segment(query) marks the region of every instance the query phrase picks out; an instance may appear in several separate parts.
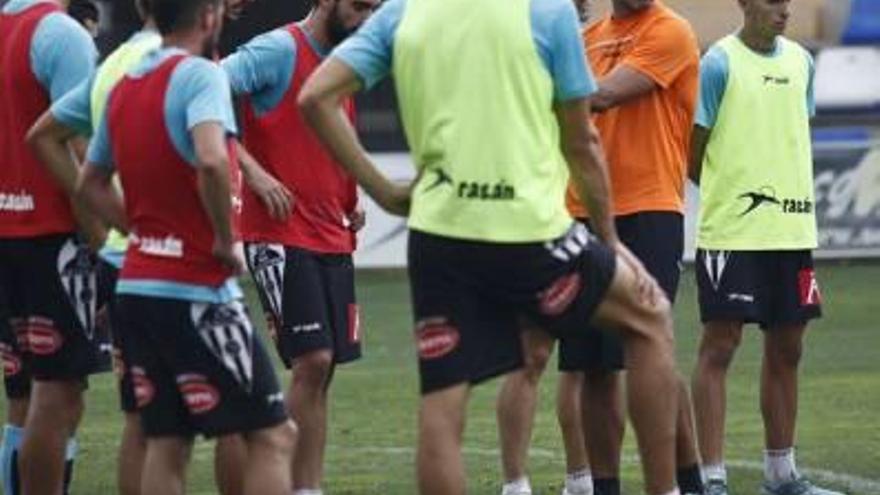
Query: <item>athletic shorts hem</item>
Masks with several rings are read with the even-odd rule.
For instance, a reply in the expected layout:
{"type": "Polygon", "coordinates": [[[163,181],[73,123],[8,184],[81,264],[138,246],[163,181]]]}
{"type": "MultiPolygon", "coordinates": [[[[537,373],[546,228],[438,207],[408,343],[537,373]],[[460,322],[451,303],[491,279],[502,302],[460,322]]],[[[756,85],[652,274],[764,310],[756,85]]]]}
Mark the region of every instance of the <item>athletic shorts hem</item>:
{"type": "Polygon", "coordinates": [[[474,386],[523,368],[523,363],[514,363],[508,365],[500,366],[486,370],[482,370],[473,376],[468,377],[452,378],[441,382],[433,381],[429,384],[423,384],[421,387],[421,395],[425,395],[464,384],[474,386]]]}

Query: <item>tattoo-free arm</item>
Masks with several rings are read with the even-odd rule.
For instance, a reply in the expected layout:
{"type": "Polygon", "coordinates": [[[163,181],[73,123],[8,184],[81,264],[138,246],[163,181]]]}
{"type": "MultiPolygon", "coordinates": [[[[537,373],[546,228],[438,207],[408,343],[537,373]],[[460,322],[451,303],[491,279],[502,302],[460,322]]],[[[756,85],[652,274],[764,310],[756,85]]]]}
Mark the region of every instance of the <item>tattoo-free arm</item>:
{"type": "Polygon", "coordinates": [[[360,88],[361,84],[351,67],[332,57],[325,61],[307,81],[299,96],[299,107],[306,120],[333,156],[379,205],[391,213],[404,216],[409,212],[409,188],[395,184],[382,174],[370,159],[357,137],[355,130],[344,114],[341,105],[342,100],[356,92],[360,88]]]}
{"type": "Polygon", "coordinates": [[[598,81],[598,91],[592,95],[590,100],[592,112],[601,112],[620,105],[656,90],[660,87],[648,76],[624,64],[617,67],[610,73],[598,81]]]}
{"type": "Polygon", "coordinates": [[[591,224],[599,237],[608,244],[616,244],[618,240],[611,211],[611,202],[610,185],[607,168],[598,133],[590,122],[589,99],[581,98],[557,104],[555,109],[561,132],[561,147],[569,168],[571,178],[575,185],[579,196],[589,212],[591,224]]]}

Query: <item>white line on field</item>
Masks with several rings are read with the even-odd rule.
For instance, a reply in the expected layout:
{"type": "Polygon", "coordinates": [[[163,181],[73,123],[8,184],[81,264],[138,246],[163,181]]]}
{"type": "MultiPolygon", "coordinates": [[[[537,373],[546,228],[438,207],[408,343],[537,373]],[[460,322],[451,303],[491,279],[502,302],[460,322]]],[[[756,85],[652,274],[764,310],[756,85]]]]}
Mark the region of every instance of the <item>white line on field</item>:
{"type": "MultiPolygon", "coordinates": [[[[880,495],[880,481],[849,474],[822,469],[806,468],[801,467],[798,471],[812,479],[830,482],[836,485],[845,487],[852,491],[852,495],[880,495]]],[[[350,447],[333,446],[329,448],[350,452],[373,454],[404,455],[410,456],[415,455],[415,449],[411,447],[382,446],[350,447]]],[[[726,464],[731,467],[753,471],[763,471],[764,467],[762,462],[739,460],[727,460],[726,464]]],[[[563,456],[559,453],[548,449],[538,448],[533,448],[528,451],[531,458],[555,459],[563,460],[563,456]]],[[[493,449],[474,447],[465,447],[463,451],[465,455],[497,457],[501,454],[498,449],[493,449]]],[[[624,456],[623,461],[628,464],[639,464],[638,456],[624,456]]]]}

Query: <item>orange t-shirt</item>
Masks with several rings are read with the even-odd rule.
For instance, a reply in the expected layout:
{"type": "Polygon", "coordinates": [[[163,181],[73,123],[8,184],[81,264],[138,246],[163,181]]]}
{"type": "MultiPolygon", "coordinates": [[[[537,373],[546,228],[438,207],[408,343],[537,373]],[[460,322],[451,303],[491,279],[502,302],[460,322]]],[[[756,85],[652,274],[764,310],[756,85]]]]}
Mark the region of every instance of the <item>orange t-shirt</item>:
{"type": "MultiPolygon", "coordinates": [[[[699,45],[690,24],[657,0],[652,6],[639,13],[619,19],[608,16],[586,28],[583,35],[590,64],[598,82],[622,64],[645,75],[656,83],[657,89],[604,112],[595,114],[594,123],[599,131],[609,165],[614,215],[623,215],[646,211],[683,211],[684,192],[690,140],[699,85],[699,45]]],[[[565,202],[574,217],[584,217],[587,213],[571,184],[565,202]]]]}

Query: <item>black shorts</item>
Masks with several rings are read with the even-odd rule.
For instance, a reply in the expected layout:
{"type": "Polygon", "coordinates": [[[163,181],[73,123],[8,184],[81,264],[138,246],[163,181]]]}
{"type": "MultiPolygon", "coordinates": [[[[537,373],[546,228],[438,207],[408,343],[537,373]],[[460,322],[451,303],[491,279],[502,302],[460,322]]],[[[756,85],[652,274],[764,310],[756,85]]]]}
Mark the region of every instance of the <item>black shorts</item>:
{"type": "Polygon", "coordinates": [[[130,340],[132,378],[144,432],[149,437],[170,436],[189,437],[200,433],[211,437],[272,427],[285,421],[287,417],[280,388],[269,357],[255,333],[245,307],[240,300],[222,304],[196,303],[187,301],[125,294],[117,296],[118,314],[130,340]]]}
{"type": "Polygon", "coordinates": [[[351,256],[347,254],[324,254],[278,244],[247,243],[245,247],[248,267],[256,283],[260,300],[267,320],[267,327],[283,362],[288,368],[297,357],[318,350],[331,350],[335,364],[347,363],[361,358],[361,334],[359,312],[355,297],[354,270],[351,256]]]}
{"type": "Polygon", "coordinates": [[[117,377],[121,410],[128,413],[137,412],[137,405],[135,397],[131,372],[129,364],[131,352],[128,348],[129,339],[125,334],[125,328],[117,314],[118,308],[116,302],[115,289],[119,271],[116,267],[104,260],[100,260],[98,266],[98,276],[99,300],[103,302],[99,311],[102,316],[99,327],[104,329],[102,333],[109,336],[112,358],[111,362],[114,373],[117,377]]]}
{"type": "Polygon", "coordinates": [[[616,267],[616,255],[595,239],[583,225],[576,224],[562,238],[544,243],[503,244],[459,240],[411,230],[409,240],[409,269],[414,311],[416,340],[423,394],[462,383],[474,384],[521,367],[523,360],[520,342],[521,319],[524,318],[557,336],[565,336],[588,331],[586,325],[610,286],[616,267]]]}
{"type": "Polygon", "coordinates": [[[808,250],[784,251],[716,251],[697,249],[696,272],[701,318],[702,322],[723,321],[740,321],[746,323],[758,323],[764,330],[792,324],[802,324],[821,316],[821,294],[815,274],[812,253],[808,250]]]}
{"type": "Polygon", "coordinates": [[[2,339],[7,373],[6,386],[8,396],[18,398],[27,396],[30,378],[37,380],[84,380],[90,374],[100,371],[106,364],[106,355],[102,355],[97,334],[97,285],[95,269],[96,257],[70,233],[32,238],[0,240],[0,281],[4,300],[0,304],[6,306],[9,317],[2,339]]]}
{"type": "MultiPolygon", "coordinates": [[[[615,217],[615,223],[619,238],[641,261],[649,273],[654,277],[669,299],[674,303],[680,279],[684,239],[684,219],[682,214],[675,212],[643,212],[615,217]]],[[[570,339],[561,339],[559,347],[558,367],[560,371],[615,371],[624,369],[624,356],[622,339],[615,333],[595,331],[570,339]]]]}

